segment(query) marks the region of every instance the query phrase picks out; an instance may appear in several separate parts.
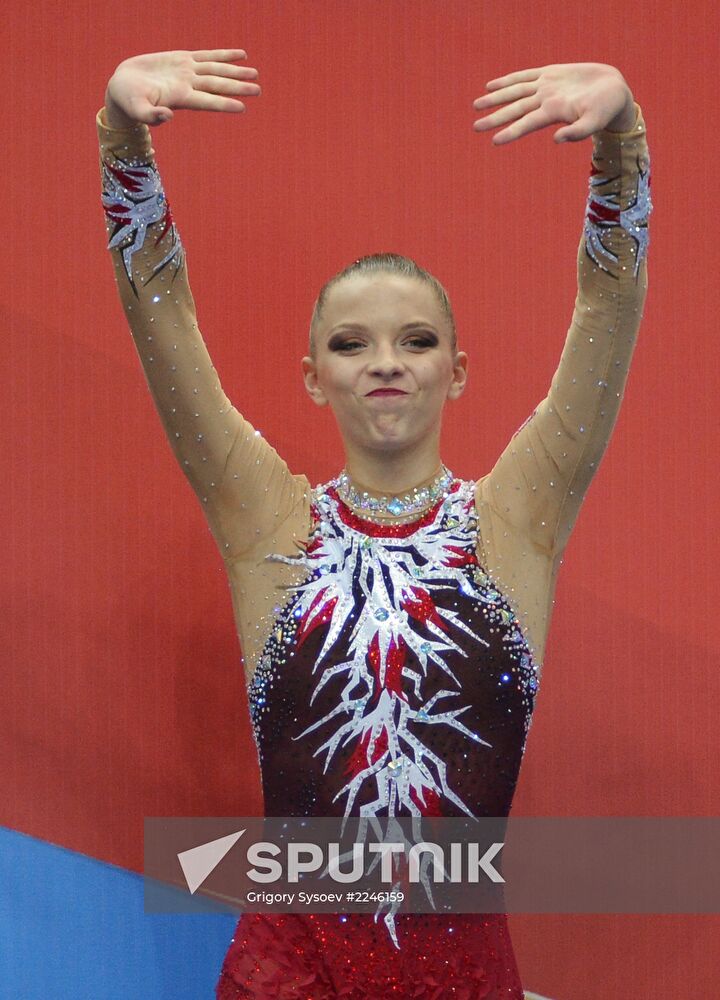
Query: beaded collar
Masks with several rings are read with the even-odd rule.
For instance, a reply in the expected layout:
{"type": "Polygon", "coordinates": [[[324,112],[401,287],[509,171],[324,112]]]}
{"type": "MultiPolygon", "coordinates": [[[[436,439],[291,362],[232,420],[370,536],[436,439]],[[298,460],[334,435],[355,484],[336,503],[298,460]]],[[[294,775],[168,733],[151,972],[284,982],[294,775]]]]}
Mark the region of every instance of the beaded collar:
{"type": "Polygon", "coordinates": [[[448,491],[454,480],[454,476],[443,464],[440,472],[431,483],[419,488],[417,487],[401,496],[396,495],[375,497],[359,491],[353,486],[345,469],[331,482],[341,500],[350,507],[360,510],[365,519],[382,524],[387,517],[402,518],[412,516],[432,506],[442,497],[447,497],[448,491]]]}

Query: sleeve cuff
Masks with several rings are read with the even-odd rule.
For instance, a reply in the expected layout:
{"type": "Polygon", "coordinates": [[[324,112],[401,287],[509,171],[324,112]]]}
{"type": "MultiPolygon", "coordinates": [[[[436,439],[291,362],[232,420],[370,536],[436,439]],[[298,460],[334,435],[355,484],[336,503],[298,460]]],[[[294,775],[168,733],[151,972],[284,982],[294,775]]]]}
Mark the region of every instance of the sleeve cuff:
{"type": "Polygon", "coordinates": [[[152,147],[152,140],[149,127],[145,123],[139,122],[127,128],[119,129],[110,128],[104,121],[105,106],[96,113],[96,126],[101,149],[110,148],[114,151],[122,150],[125,155],[144,157],[154,156],[155,151],[152,147]]]}
{"type": "Polygon", "coordinates": [[[618,141],[625,145],[634,139],[644,137],[645,133],[645,124],[641,107],[637,102],[634,102],[635,106],[636,117],[635,122],[630,130],[619,132],[603,129],[593,134],[592,138],[596,145],[606,145],[619,143],[618,141]]]}

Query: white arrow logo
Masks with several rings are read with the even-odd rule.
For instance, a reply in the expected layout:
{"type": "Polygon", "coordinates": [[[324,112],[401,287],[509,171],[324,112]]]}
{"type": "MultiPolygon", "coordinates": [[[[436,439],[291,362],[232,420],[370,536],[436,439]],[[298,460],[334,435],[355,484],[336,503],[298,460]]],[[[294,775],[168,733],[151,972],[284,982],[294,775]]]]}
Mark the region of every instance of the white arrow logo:
{"type": "Polygon", "coordinates": [[[191,895],[197,890],[225,856],[244,833],[245,829],[235,833],[206,843],[178,854],[178,858],[191,895]]]}

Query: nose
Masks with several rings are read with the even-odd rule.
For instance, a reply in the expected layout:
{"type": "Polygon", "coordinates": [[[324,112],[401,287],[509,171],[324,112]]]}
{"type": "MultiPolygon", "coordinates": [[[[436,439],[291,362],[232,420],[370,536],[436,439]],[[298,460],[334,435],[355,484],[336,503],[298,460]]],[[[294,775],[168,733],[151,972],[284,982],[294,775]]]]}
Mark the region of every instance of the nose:
{"type": "Polygon", "coordinates": [[[387,378],[395,374],[401,373],[403,369],[403,362],[392,344],[379,344],[372,353],[369,364],[368,369],[371,374],[375,374],[387,378]]]}

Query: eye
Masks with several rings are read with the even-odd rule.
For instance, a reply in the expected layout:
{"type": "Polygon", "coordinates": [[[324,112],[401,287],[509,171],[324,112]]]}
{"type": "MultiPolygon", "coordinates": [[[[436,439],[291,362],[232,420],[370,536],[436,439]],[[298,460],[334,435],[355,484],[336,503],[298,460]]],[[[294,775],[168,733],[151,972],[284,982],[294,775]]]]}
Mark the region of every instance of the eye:
{"type": "Polygon", "coordinates": [[[332,350],[337,351],[344,351],[347,349],[351,349],[357,346],[361,346],[360,342],[356,340],[348,340],[343,342],[332,345],[332,350]]]}
{"type": "Polygon", "coordinates": [[[409,339],[408,343],[415,344],[421,347],[430,347],[434,346],[437,342],[434,337],[424,336],[417,336],[409,339]]]}

